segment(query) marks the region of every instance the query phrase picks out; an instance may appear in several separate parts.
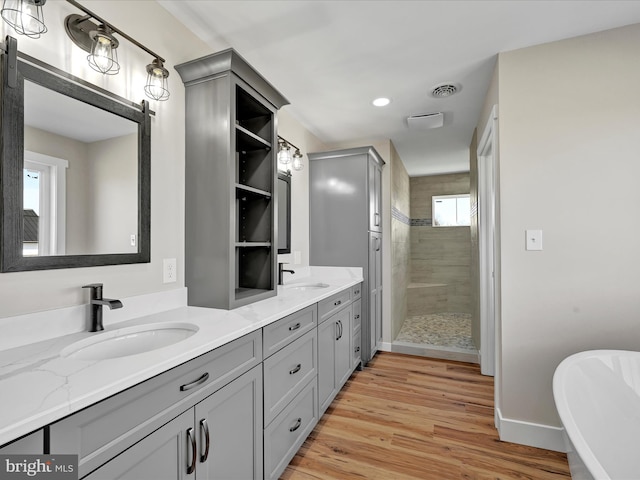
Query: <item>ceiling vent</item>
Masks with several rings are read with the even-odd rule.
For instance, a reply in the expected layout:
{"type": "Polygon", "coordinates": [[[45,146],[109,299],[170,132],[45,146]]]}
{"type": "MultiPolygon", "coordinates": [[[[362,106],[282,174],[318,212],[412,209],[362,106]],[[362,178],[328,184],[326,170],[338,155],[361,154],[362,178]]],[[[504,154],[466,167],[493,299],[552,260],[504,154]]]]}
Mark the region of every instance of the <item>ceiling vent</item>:
{"type": "Polygon", "coordinates": [[[444,98],[449,97],[459,92],[461,88],[459,85],[453,84],[442,84],[433,88],[430,93],[432,97],[437,98],[444,98]]]}
{"type": "Polygon", "coordinates": [[[413,130],[424,130],[438,128],[442,127],[443,125],[444,116],[442,112],[434,113],[419,115],[409,116],[407,120],[409,128],[413,130]]]}

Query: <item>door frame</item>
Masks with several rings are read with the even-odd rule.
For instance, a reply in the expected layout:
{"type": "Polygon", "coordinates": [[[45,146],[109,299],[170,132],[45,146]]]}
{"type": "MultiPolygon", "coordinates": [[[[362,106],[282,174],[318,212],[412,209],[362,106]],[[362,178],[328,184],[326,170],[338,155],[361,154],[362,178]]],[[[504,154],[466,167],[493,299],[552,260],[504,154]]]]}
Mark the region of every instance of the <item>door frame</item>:
{"type": "Polygon", "coordinates": [[[497,219],[496,200],[498,187],[495,151],[498,145],[496,141],[497,121],[497,105],[493,105],[492,109],[481,138],[477,147],[478,179],[478,221],[480,309],[480,358],[481,374],[495,376],[496,368],[496,328],[498,284],[497,280],[496,261],[499,254],[496,245],[496,229],[497,219]]]}

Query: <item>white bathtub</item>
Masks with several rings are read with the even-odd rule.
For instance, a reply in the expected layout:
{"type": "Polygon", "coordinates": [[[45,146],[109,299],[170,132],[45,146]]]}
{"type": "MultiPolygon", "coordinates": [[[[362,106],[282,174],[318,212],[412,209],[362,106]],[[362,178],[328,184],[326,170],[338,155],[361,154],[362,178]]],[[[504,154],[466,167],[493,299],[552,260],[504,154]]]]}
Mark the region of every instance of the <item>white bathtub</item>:
{"type": "Polygon", "coordinates": [[[563,360],[556,370],[553,379],[553,390],[556,406],[565,430],[569,463],[573,479],[591,479],[640,480],[640,352],[607,350],[596,350],[577,353],[563,360]]]}

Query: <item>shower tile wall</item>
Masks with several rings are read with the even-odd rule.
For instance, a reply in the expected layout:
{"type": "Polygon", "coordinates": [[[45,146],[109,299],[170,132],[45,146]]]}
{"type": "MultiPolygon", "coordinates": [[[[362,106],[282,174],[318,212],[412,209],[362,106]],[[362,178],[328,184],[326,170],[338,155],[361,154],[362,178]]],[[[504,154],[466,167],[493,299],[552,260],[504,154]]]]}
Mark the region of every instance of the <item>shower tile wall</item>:
{"type": "Polygon", "coordinates": [[[392,266],[391,270],[392,280],[391,307],[391,338],[395,339],[407,315],[407,294],[410,277],[409,265],[410,247],[409,193],[410,187],[408,174],[392,143],[391,150],[391,204],[392,216],[391,220],[392,266]]]}
{"type": "Polygon", "coordinates": [[[433,195],[470,193],[470,177],[468,173],[418,177],[410,177],[410,214],[411,220],[410,277],[411,281],[407,290],[407,316],[449,312],[471,313],[470,265],[471,261],[471,240],[469,227],[456,227],[440,228],[431,226],[431,208],[433,195]]]}

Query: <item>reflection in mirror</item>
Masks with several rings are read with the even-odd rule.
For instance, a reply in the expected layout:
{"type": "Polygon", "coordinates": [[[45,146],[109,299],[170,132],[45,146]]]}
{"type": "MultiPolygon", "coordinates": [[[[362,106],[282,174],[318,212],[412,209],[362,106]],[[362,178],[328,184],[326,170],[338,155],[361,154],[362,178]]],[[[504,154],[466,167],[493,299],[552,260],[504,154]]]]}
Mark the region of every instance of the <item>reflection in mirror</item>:
{"type": "Polygon", "coordinates": [[[137,123],[28,81],[24,81],[24,189],[23,199],[24,221],[23,255],[77,255],[137,252],[137,199],[138,172],[137,123]]]}
{"type": "Polygon", "coordinates": [[[278,246],[278,254],[291,253],[291,177],[288,173],[278,172],[278,246]]]}

